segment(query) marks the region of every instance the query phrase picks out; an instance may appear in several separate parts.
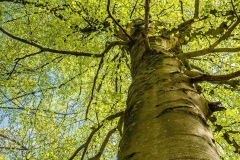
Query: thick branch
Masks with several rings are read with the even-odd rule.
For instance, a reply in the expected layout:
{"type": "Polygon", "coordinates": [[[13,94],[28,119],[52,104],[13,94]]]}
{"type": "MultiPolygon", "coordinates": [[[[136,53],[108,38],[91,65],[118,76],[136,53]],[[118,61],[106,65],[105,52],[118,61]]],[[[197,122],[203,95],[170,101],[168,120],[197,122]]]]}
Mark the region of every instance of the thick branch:
{"type": "Polygon", "coordinates": [[[35,47],[39,49],[43,52],[45,51],[48,52],[55,53],[64,54],[78,56],[96,57],[101,57],[104,55],[100,54],[95,54],[83,52],[71,51],[63,51],[54,49],[46,48],[36,43],[32,42],[29,41],[15,36],[6,31],[2,28],[0,26],[0,29],[3,33],[12,38],[21,42],[35,47]]]}
{"type": "Polygon", "coordinates": [[[233,78],[239,77],[240,75],[240,71],[236,71],[238,72],[229,73],[231,74],[222,75],[218,75],[216,76],[204,74],[200,75],[201,76],[191,78],[191,82],[196,83],[196,82],[209,81],[225,81],[229,80],[233,78]]]}
{"type": "Polygon", "coordinates": [[[237,48],[214,48],[216,49],[210,48],[204,49],[196,51],[184,53],[178,55],[176,56],[180,59],[186,59],[187,57],[187,59],[195,57],[207,55],[207,54],[217,52],[238,52],[240,51],[240,47],[235,47],[237,48]]]}
{"type": "MultiPolygon", "coordinates": [[[[63,51],[47,48],[43,47],[40,45],[36,43],[32,42],[29,41],[15,36],[6,31],[2,28],[0,26],[0,30],[7,35],[12,38],[19,41],[32,46],[39,48],[41,52],[47,52],[63,54],[70,55],[79,56],[96,57],[103,57],[105,53],[106,53],[113,47],[117,45],[127,45],[127,42],[122,41],[118,41],[110,42],[109,44],[101,54],[96,54],[83,52],[71,51],[63,51]]],[[[28,57],[27,55],[25,58],[28,57]]]]}
{"type": "Polygon", "coordinates": [[[195,6],[194,19],[197,19],[199,16],[199,0],[195,0],[195,6]]]}
{"type": "Polygon", "coordinates": [[[150,6],[149,8],[150,2],[150,0],[145,0],[145,34],[144,32],[145,36],[144,34],[145,42],[146,50],[150,50],[150,46],[148,36],[148,32],[149,18],[150,6]]]}

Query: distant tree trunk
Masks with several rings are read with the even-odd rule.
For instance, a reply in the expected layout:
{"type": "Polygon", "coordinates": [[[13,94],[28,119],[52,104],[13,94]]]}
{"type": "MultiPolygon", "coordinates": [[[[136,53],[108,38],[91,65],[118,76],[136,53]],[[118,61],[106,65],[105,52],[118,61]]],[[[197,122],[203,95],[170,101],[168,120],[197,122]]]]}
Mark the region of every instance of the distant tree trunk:
{"type": "Polygon", "coordinates": [[[151,49],[147,50],[143,35],[140,30],[131,35],[136,40],[134,44],[130,49],[131,59],[131,65],[132,83],[129,89],[127,104],[124,123],[124,130],[122,139],[120,143],[120,148],[118,156],[118,160],[163,160],[184,159],[219,160],[220,158],[211,132],[206,122],[210,113],[207,100],[202,98],[191,82],[190,77],[184,74],[185,67],[181,61],[175,55],[181,52],[181,48],[177,44],[177,38],[164,38],[149,35],[149,40],[151,49]]]}

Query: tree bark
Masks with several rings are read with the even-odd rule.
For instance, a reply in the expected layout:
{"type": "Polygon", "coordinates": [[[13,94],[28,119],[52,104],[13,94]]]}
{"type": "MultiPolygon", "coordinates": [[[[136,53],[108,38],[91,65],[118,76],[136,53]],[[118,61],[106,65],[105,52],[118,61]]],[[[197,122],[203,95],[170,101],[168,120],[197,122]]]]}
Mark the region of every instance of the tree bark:
{"type": "Polygon", "coordinates": [[[208,105],[208,101],[201,97],[193,85],[188,76],[184,74],[185,67],[179,59],[175,56],[177,52],[181,53],[181,50],[175,39],[169,39],[158,36],[149,36],[149,41],[151,50],[147,50],[144,42],[146,37],[143,37],[140,30],[131,35],[135,41],[129,52],[131,56],[131,65],[132,83],[129,89],[127,104],[127,108],[125,112],[124,129],[123,136],[120,145],[120,149],[118,155],[118,160],[177,160],[189,159],[200,160],[219,160],[220,158],[211,132],[207,122],[210,112],[208,105]]]}

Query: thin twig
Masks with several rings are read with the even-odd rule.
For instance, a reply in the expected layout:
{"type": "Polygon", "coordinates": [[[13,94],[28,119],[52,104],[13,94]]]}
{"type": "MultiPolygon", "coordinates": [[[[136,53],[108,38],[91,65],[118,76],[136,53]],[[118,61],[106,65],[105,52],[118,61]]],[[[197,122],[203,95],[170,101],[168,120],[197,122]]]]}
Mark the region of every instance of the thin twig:
{"type": "MultiPolygon", "coordinates": [[[[87,107],[85,115],[85,119],[87,119],[88,114],[91,103],[92,103],[94,91],[96,84],[96,83],[100,69],[101,69],[104,59],[104,56],[103,56],[100,61],[99,64],[98,68],[93,81],[93,85],[92,87],[90,99],[88,104],[87,107]]],[[[127,45],[127,42],[121,41],[114,41],[116,42],[111,42],[105,49],[101,54],[103,55],[107,53],[110,49],[116,45],[127,45]]]]}
{"type": "MultiPolygon", "coordinates": [[[[22,147],[22,150],[28,150],[28,148],[27,147],[23,145],[19,142],[16,140],[9,137],[5,135],[0,133],[0,137],[7,139],[12,142],[13,142],[22,147]]],[[[11,147],[10,146],[10,148],[11,148],[11,147]]]]}
{"type": "Polygon", "coordinates": [[[14,60],[18,63],[21,59],[22,60],[28,57],[34,56],[43,52],[44,51],[40,50],[34,53],[29,54],[19,58],[17,58],[14,60]]]}
{"type": "Polygon", "coordinates": [[[76,75],[69,79],[70,80],[65,81],[59,85],[57,86],[50,87],[43,89],[39,89],[41,90],[34,91],[20,95],[16,97],[11,98],[5,101],[0,102],[0,106],[2,104],[4,104],[11,101],[27,96],[32,95],[36,95],[34,94],[40,93],[44,91],[50,90],[63,87],[65,85],[70,82],[78,76],[82,74],[83,73],[80,73],[76,75]]]}
{"type": "Polygon", "coordinates": [[[137,0],[130,14],[130,19],[131,19],[134,12],[138,3],[138,0],[137,0]]]}
{"type": "Polygon", "coordinates": [[[120,111],[122,112],[119,112],[113,115],[111,115],[104,119],[97,128],[93,128],[93,129],[88,138],[87,137],[87,141],[78,148],[77,148],[73,154],[69,159],[69,160],[73,160],[80,151],[84,148],[84,150],[82,154],[82,158],[80,159],[84,159],[84,157],[86,153],[88,146],[90,143],[92,138],[97,131],[102,128],[105,121],[110,121],[118,117],[122,117],[120,116],[124,115],[124,111],[120,111]]]}
{"type": "Polygon", "coordinates": [[[99,63],[99,65],[96,73],[94,77],[93,84],[91,92],[90,99],[88,103],[85,115],[85,120],[87,120],[87,118],[89,110],[91,104],[93,99],[94,91],[96,85],[97,77],[98,79],[99,72],[103,65],[104,59],[104,57],[102,57],[99,63]]]}

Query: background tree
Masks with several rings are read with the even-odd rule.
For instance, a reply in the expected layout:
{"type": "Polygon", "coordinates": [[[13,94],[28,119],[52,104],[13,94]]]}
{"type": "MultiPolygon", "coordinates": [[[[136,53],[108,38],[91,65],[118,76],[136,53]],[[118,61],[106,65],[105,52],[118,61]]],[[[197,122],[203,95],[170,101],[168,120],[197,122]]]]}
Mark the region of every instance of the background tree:
{"type": "MultiPolygon", "coordinates": [[[[239,91],[239,57],[240,45],[239,41],[240,5],[239,0],[219,0],[189,1],[185,0],[173,1],[141,1],[111,0],[105,1],[77,0],[73,1],[45,0],[2,0],[0,4],[0,34],[1,38],[0,63],[1,74],[0,85],[0,118],[1,122],[0,139],[0,148],[5,157],[12,159],[100,159],[113,159],[117,157],[118,145],[122,135],[122,128],[127,97],[128,89],[132,79],[130,71],[133,67],[130,61],[130,48],[136,44],[136,39],[144,39],[144,44],[140,46],[151,52],[156,51],[152,44],[151,36],[160,37],[159,49],[158,53],[172,54],[181,60],[184,73],[191,81],[199,93],[206,99],[213,114],[209,118],[209,124],[212,128],[219,151],[224,159],[238,159],[240,150],[239,127],[239,106],[240,102],[239,91]],[[225,109],[225,111],[213,112],[225,109]]],[[[152,78],[156,74],[150,74],[152,78]]]]}

